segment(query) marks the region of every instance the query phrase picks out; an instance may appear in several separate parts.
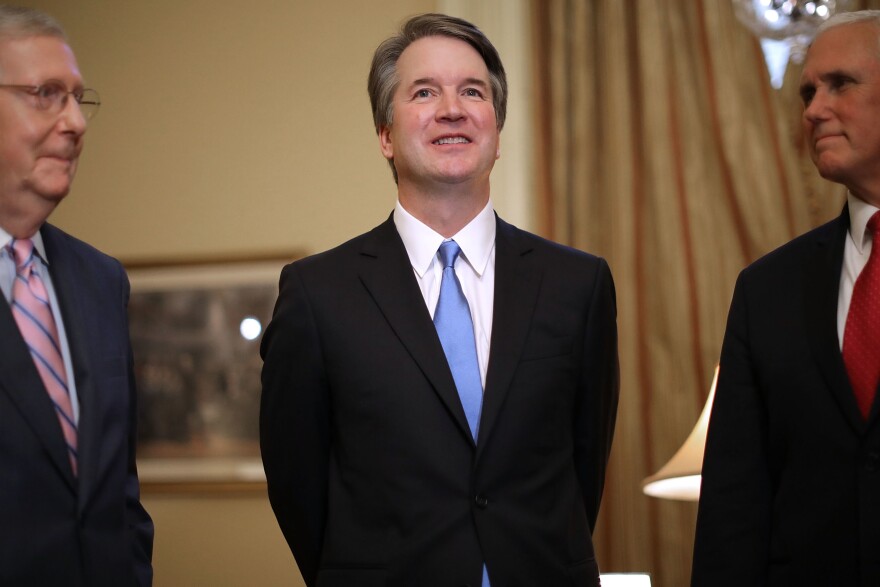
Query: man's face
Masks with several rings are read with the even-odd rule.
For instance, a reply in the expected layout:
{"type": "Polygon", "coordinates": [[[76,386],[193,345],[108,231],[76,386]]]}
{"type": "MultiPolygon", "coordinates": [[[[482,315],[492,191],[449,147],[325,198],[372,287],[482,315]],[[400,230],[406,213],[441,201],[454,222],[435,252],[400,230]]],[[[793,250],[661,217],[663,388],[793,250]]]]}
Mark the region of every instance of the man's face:
{"type": "Polygon", "coordinates": [[[382,153],[387,158],[393,158],[400,185],[415,184],[428,189],[445,185],[485,181],[487,185],[489,175],[499,154],[499,137],[493,105],[488,70],[481,56],[466,42],[443,36],[421,38],[409,45],[400,56],[397,63],[399,83],[393,98],[393,120],[391,126],[382,128],[379,135],[382,153]]]}
{"type": "MultiPolygon", "coordinates": [[[[39,109],[35,97],[17,89],[1,88],[0,93],[0,222],[7,218],[48,214],[68,192],[75,174],[78,158],[82,148],[86,122],[75,100],[70,95],[60,114],[39,109]]],[[[73,52],[62,39],[46,36],[0,40],[0,84],[9,84],[38,86],[50,80],[60,81],[68,90],[81,89],[83,84],[73,52]]]]}
{"type": "Polygon", "coordinates": [[[846,185],[853,193],[866,200],[880,202],[880,100],[880,28],[871,23],[856,23],[832,28],[818,37],[809,50],[801,77],[800,93],[804,103],[803,125],[812,159],[823,178],[846,185]]]}

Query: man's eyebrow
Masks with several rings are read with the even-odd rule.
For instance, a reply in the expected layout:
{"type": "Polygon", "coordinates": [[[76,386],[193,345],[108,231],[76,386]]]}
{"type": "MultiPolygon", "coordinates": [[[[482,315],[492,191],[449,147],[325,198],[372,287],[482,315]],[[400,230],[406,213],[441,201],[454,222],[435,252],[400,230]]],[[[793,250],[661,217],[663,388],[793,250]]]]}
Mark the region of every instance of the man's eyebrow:
{"type": "MultiPolygon", "coordinates": [[[[856,79],[857,75],[854,71],[839,68],[823,72],[815,76],[820,82],[827,83],[847,79],[856,79]]],[[[806,81],[799,86],[799,91],[802,96],[806,92],[814,90],[816,85],[813,81],[806,81]]]]}
{"type": "MultiPolygon", "coordinates": [[[[468,77],[463,82],[461,85],[477,85],[486,88],[490,87],[489,86],[488,82],[480,78],[468,77]]],[[[423,77],[415,80],[409,84],[409,86],[426,85],[431,85],[436,83],[436,79],[432,77],[423,77]]]]}
{"type": "Polygon", "coordinates": [[[466,78],[464,85],[478,85],[482,87],[488,87],[489,85],[485,80],[478,78],[466,78]]]}
{"type": "Polygon", "coordinates": [[[853,72],[846,70],[838,68],[824,73],[819,76],[820,79],[830,79],[842,77],[853,77],[853,72]]]}

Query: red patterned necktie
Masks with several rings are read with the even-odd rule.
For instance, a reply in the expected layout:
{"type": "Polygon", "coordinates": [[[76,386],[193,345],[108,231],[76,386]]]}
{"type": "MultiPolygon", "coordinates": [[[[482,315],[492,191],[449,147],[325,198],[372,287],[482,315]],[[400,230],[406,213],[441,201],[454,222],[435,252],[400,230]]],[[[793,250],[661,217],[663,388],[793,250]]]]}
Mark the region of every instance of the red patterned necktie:
{"type": "Polygon", "coordinates": [[[844,331],[843,358],[860,411],[866,420],[869,416],[880,377],[880,212],[875,212],[867,224],[867,229],[872,235],[872,247],[869,259],[856,281],[844,331]]]}
{"type": "Polygon", "coordinates": [[[16,275],[12,290],[12,307],[13,315],[55,409],[67,446],[74,475],[77,471],[77,432],[56,325],[45,286],[38,273],[34,269],[34,244],[30,239],[12,240],[10,247],[16,267],[16,275]]]}

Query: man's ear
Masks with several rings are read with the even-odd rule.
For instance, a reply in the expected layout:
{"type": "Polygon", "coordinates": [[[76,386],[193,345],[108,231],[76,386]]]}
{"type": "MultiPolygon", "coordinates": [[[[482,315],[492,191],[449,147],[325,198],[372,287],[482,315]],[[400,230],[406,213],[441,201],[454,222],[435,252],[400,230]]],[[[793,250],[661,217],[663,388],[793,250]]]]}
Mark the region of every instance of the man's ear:
{"type": "Polygon", "coordinates": [[[393,158],[393,146],[391,136],[391,128],[388,126],[384,126],[380,128],[378,135],[379,137],[381,151],[384,157],[389,160],[393,158]]]}

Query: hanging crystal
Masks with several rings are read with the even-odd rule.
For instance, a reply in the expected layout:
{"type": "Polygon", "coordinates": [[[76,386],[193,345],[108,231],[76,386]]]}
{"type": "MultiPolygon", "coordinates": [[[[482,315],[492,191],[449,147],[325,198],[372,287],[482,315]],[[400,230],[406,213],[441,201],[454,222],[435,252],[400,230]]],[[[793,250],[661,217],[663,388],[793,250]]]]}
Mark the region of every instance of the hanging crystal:
{"type": "Polygon", "coordinates": [[[812,40],[819,25],[835,13],[847,11],[853,0],[732,0],[738,19],[761,39],[761,43],[773,87],[780,88],[789,59],[798,64],[802,63],[809,45],[812,40]]]}

